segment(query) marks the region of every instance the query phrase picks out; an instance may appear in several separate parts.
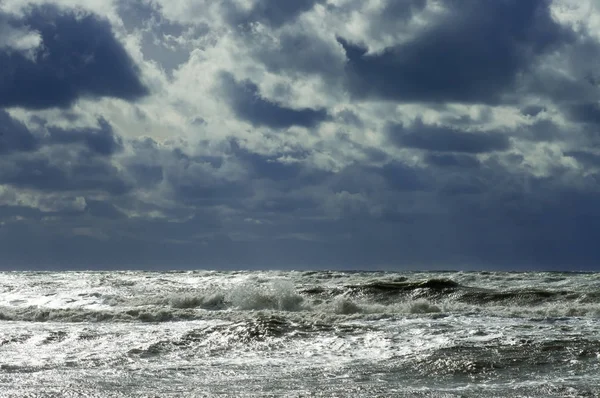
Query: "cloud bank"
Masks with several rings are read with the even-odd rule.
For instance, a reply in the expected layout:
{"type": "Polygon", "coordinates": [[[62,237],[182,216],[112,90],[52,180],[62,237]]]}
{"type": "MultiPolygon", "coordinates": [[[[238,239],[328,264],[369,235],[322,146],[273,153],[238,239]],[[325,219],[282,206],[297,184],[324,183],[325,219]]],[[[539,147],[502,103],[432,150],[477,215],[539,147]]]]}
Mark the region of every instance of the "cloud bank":
{"type": "Polygon", "coordinates": [[[94,0],[83,4],[70,0],[6,1],[0,4],[0,186],[0,267],[4,269],[39,268],[353,268],[554,269],[569,270],[598,269],[600,258],[594,244],[600,234],[600,134],[600,74],[600,10],[592,0],[478,1],[428,0],[361,2],[353,0],[253,1],[94,0]]]}

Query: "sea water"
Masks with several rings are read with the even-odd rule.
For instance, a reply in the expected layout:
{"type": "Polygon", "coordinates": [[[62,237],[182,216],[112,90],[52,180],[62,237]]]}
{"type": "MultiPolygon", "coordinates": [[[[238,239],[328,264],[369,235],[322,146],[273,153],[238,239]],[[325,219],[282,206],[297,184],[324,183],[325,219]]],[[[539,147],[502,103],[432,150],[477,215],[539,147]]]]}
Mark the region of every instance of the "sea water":
{"type": "Polygon", "coordinates": [[[208,397],[213,396],[362,397],[600,397],[600,273],[404,272],[222,272],[212,271],[162,272],[0,272],[0,397],[208,397]]]}

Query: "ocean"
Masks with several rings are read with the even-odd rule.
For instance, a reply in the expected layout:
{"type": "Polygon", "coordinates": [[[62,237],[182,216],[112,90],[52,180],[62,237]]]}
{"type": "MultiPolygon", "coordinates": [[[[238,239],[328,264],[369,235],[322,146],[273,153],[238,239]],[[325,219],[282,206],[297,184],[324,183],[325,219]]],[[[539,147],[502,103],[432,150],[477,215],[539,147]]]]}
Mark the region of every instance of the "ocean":
{"type": "Polygon", "coordinates": [[[259,271],[222,272],[209,271],[155,272],[0,272],[0,397],[471,397],[600,397],[600,273],[414,272],[259,271]]]}

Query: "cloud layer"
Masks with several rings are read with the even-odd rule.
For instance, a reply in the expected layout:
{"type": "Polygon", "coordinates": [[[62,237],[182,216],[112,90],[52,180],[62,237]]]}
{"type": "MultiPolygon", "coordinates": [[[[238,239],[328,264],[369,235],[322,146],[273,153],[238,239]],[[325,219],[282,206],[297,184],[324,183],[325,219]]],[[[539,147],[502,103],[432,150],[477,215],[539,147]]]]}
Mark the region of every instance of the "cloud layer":
{"type": "Polygon", "coordinates": [[[600,256],[594,245],[600,233],[599,189],[600,173],[600,74],[596,71],[600,55],[600,11],[591,0],[479,1],[428,0],[365,2],[346,0],[266,1],[239,2],[191,0],[172,2],[160,0],[110,1],[35,0],[28,4],[13,0],[0,3],[0,190],[0,268],[94,267],[201,268],[393,268],[598,269],[600,256]]]}

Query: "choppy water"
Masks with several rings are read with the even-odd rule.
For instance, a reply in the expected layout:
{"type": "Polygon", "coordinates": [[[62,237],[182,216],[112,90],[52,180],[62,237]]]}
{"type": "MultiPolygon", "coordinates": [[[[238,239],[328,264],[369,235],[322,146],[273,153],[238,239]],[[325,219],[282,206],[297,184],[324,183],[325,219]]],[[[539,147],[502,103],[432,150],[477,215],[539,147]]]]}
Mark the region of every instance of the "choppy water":
{"type": "Polygon", "coordinates": [[[600,273],[429,273],[337,272],[126,272],[0,273],[0,397],[132,397],[205,396],[475,397],[600,397],[600,273]]]}

